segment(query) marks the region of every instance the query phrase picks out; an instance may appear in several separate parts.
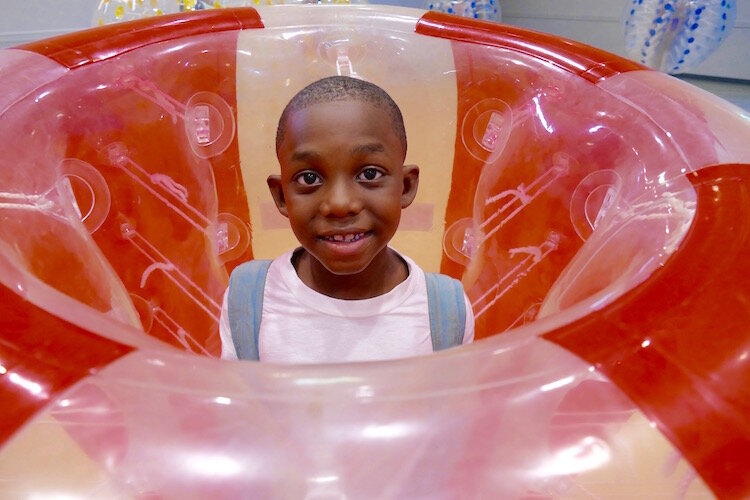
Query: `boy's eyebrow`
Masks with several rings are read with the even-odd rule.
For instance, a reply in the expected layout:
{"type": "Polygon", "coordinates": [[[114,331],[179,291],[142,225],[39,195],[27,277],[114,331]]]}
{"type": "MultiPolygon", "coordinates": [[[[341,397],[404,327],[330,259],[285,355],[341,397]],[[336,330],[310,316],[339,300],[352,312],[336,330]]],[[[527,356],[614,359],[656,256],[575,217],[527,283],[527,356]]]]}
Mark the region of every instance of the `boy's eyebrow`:
{"type": "Polygon", "coordinates": [[[375,153],[384,152],[385,148],[382,143],[374,142],[372,143],[362,144],[356,146],[351,150],[353,154],[360,154],[375,153]]]}
{"type": "Polygon", "coordinates": [[[291,161],[303,161],[313,159],[318,159],[322,156],[313,151],[308,151],[302,150],[304,151],[296,151],[292,154],[291,161]]]}
{"type": "MultiPolygon", "coordinates": [[[[351,154],[363,154],[384,152],[385,148],[383,144],[378,142],[374,142],[372,143],[362,144],[355,146],[351,149],[351,154]]],[[[309,151],[303,150],[301,151],[295,151],[291,157],[291,161],[303,161],[320,159],[321,155],[314,151],[309,151]]]]}

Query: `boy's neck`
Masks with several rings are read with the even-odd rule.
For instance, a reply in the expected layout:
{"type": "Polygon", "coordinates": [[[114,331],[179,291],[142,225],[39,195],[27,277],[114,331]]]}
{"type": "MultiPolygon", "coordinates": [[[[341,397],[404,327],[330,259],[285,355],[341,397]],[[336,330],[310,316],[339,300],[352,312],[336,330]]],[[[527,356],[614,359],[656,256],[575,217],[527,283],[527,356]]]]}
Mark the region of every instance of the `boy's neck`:
{"type": "Polygon", "coordinates": [[[317,292],[330,297],[346,300],[359,300],[373,298],[389,292],[408,277],[409,272],[407,263],[393,250],[387,247],[361,272],[356,274],[338,275],[330,272],[316,259],[303,248],[297,249],[292,258],[292,263],[301,281],[306,285],[317,292]]]}

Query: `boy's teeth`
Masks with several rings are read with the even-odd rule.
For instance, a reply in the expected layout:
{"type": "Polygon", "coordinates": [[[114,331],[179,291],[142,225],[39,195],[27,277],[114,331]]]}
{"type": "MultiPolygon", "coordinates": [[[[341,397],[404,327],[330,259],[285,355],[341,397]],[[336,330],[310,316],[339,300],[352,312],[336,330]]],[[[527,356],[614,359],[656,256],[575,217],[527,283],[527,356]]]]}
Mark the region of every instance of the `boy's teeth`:
{"type": "Polygon", "coordinates": [[[365,233],[351,233],[349,234],[337,234],[329,236],[323,238],[330,241],[343,242],[350,242],[357,241],[363,237],[365,233]]]}

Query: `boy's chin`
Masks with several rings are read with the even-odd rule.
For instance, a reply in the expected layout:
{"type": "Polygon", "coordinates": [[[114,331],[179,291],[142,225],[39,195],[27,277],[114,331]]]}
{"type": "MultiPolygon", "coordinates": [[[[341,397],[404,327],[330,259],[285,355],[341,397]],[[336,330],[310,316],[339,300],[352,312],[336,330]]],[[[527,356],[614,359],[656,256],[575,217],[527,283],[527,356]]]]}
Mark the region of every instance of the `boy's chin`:
{"type": "Polygon", "coordinates": [[[330,273],[341,277],[360,274],[368,268],[383,249],[374,249],[373,244],[377,242],[370,235],[356,242],[349,243],[318,240],[312,248],[308,248],[308,252],[330,273]]]}
{"type": "Polygon", "coordinates": [[[349,276],[354,277],[366,271],[374,259],[365,255],[349,258],[327,258],[331,256],[313,255],[315,259],[325,270],[335,276],[343,278],[349,276]]]}
{"type": "Polygon", "coordinates": [[[332,274],[340,277],[353,276],[358,275],[366,270],[370,262],[365,263],[357,262],[348,263],[340,261],[332,262],[325,262],[318,260],[326,270],[332,274]]]}

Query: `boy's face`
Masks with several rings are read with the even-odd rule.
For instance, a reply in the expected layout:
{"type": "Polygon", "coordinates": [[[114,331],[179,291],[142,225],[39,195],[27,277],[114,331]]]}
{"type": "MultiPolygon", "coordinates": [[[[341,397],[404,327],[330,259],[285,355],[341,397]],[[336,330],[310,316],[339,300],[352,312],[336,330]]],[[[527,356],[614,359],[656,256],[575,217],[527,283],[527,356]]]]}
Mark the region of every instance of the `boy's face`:
{"type": "Polygon", "coordinates": [[[287,119],[286,130],[278,151],[282,176],[269,176],[268,183],[279,211],[289,218],[293,232],[303,247],[331,273],[341,275],[361,273],[378,255],[383,255],[399,224],[401,210],[409,205],[415,197],[418,183],[418,167],[403,165],[404,152],[387,113],[371,104],[352,100],[316,104],[292,113],[287,119]]]}

